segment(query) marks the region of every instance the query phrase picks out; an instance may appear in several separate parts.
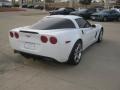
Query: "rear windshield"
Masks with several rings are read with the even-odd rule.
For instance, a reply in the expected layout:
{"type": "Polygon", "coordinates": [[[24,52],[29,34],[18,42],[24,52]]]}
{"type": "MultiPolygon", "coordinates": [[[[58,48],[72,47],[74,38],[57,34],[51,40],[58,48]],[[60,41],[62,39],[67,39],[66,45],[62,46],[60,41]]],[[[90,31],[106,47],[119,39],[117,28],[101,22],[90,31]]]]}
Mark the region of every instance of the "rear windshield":
{"type": "Polygon", "coordinates": [[[49,17],[51,18],[47,17],[49,18],[44,18],[37,23],[31,26],[31,29],[46,30],[57,29],[73,28],[75,28],[75,26],[73,22],[71,20],[62,18],[55,18],[49,17]]]}

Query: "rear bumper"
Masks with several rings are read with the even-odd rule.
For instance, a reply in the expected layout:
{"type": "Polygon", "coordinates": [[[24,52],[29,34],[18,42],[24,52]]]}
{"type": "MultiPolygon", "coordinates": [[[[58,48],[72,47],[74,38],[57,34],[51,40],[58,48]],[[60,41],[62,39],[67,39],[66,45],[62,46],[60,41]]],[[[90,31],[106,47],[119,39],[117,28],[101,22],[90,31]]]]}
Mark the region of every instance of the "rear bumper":
{"type": "Polygon", "coordinates": [[[49,60],[56,61],[58,61],[56,59],[44,56],[37,55],[24,52],[16,50],[14,50],[15,55],[16,54],[20,54],[23,55],[27,58],[40,59],[40,58],[49,60]]]}

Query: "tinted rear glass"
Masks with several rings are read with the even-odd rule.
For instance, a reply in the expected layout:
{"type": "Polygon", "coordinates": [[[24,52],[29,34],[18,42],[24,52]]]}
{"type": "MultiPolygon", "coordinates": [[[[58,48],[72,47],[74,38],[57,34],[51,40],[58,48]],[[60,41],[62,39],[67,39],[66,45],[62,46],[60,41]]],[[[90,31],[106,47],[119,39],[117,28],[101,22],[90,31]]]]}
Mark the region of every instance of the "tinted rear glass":
{"type": "Polygon", "coordinates": [[[55,18],[49,17],[51,18],[45,18],[41,20],[37,23],[31,26],[31,29],[46,30],[57,29],[73,28],[75,28],[75,26],[73,22],[71,20],[62,18],[55,18]]]}

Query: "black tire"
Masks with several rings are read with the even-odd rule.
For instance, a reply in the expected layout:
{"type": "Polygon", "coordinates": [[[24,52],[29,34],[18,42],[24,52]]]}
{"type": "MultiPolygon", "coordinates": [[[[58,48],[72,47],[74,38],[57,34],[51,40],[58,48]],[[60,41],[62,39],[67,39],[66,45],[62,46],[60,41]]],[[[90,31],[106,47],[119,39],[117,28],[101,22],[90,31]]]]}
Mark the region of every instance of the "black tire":
{"type": "Polygon", "coordinates": [[[103,29],[101,29],[101,30],[98,37],[98,41],[96,42],[100,43],[103,39],[103,29]]]}
{"type": "Polygon", "coordinates": [[[69,57],[69,59],[67,63],[72,65],[76,65],[80,63],[82,54],[81,51],[82,53],[82,42],[81,41],[77,41],[74,46],[69,57]]]}

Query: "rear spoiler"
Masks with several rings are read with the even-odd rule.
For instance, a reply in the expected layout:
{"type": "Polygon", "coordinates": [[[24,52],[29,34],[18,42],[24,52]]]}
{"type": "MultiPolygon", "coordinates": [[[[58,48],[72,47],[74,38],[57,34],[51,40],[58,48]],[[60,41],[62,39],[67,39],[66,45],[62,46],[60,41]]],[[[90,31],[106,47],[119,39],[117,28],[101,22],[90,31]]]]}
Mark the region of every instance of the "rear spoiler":
{"type": "Polygon", "coordinates": [[[36,34],[40,34],[38,32],[28,31],[26,31],[20,30],[20,32],[25,33],[29,33],[36,34]]]}

